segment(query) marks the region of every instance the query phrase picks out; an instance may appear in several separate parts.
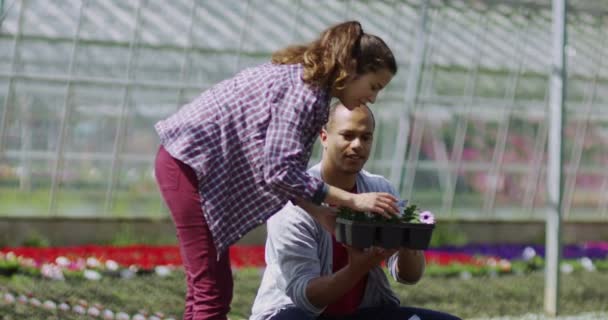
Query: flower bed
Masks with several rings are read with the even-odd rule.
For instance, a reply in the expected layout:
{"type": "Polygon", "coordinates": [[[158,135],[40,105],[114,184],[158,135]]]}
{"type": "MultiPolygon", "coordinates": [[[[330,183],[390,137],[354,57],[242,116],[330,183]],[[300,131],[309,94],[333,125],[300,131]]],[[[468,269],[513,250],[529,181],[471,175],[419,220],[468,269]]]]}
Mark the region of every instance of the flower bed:
{"type": "MultiPolygon", "coordinates": [[[[104,276],[128,278],[135,276],[154,274],[160,276],[165,276],[181,265],[178,246],[154,246],[138,245],[121,247],[105,246],[57,247],[53,248],[5,248],[0,250],[0,276],[10,276],[16,273],[59,280],[71,277],[76,277],[97,280],[104,276]]],[[[541,270],[544,266],[542,247],[519,245],[468,245],[459,247],[451,247],[431,248],[425,251],[428,276],[480,275],[517,274],[541,270]]],[[[608,243],[597,242],[565,246],[562,271],[566,273],[582,270],[593,271],[608,271],[608,243]]],[[[264,268],[264,246],[233,246],[229,251],[233,268],[253,267],[264,268]]]]}

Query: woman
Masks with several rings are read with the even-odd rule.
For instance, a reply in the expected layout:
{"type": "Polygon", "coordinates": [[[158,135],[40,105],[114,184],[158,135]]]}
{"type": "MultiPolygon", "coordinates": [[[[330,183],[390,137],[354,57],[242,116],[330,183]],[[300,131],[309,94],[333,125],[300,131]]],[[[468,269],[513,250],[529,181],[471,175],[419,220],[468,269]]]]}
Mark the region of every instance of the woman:
{"type": "Polygon", "coordinates": [[[316,137],[327,120],[330,100],[333,96],[349,108],[374,102],[379,91],[387,85],[398,70],[392,52],[380,38],[364,33],[359,22],[351,21],[336,25],[322,32],[318,39],[307,45],[288,47],[273,54],[272,62],[244,70],[232,78],[216,84],[170,117],[155,124],[161,143],[155,165],[156,178],[162,195],[171,213],[176,228],[188,284],[184,319],[226,319],[232,297],[233,282],[228,253],[228,248],[250,230],[263,223],[290,199],[314,215],[329,213],[329,209],[318,205],[323,203],[386,215],[397,213],[396,199],[388,193],[373,193],[353,194],[325,184],[322,180],[307,174],[306,169],[316,137]]]}

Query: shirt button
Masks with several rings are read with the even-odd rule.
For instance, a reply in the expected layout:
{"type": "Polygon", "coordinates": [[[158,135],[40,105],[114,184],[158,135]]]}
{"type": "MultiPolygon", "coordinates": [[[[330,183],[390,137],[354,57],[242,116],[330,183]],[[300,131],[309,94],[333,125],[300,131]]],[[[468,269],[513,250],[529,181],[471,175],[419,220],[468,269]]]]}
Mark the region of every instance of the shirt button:
{"type": "Polygon", "coordinates": [[[238,238],[242,238],[242,234],[239,233],[238,236],[238,238]]]}
{"type": "Polygon", "coordinates": [[[265,221],[261,219],[259,220],[258,221],[259,224],[263,224],[264,222],[265,221]]]}

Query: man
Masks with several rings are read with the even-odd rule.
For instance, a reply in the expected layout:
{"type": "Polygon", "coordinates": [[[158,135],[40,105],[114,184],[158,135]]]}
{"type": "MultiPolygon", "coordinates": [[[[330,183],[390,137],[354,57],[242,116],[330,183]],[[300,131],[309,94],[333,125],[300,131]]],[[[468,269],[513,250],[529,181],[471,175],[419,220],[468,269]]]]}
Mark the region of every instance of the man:
{"type": "MultiPolygon", "coordinates": [[[[375,248],[360,250],[337,243],[334,236],[335,216],[314,208],[301,208],[290,203],[267,222],[266,262],[267,266],[252,311],[251,320],[350,319],[459,319],[448,314],[416,308],[400,307],[400,301],[390,288],[388,280],[379,263],[387,259],[388,271],[398,283],[415,284],[422,276],[425,266],[425,259],[422,251],[406,249],[390,250],[375,248]]],[[[350,110],[342,105],[334,105],[330,110],[329,121],[320,134],[323,150],[322,162],[310,169],[309,173],[322,179],[329,184],[351,192],[388,192],[398,197],[397,192],[384,177],[368,173],[362,169],[371,151],[375,122],[370,109],[364,105],[350,110]]]]}

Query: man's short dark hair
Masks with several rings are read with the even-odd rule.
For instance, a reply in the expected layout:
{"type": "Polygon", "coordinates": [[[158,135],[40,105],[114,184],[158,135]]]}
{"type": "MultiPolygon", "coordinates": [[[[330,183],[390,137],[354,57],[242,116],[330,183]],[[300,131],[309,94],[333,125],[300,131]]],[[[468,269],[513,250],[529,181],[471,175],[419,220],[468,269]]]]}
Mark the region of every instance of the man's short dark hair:
{"type": "MultiPolygon", "coordinates": [[[[335,117],[335,113],[337,108],[342,105],[342,103],[338,101],[331,104],[329,110],[328,120],[326,124],[325,123],[324,128],[326,131],[330,127],[334,117],[335,117]]],[[[372,118],[372,121],[373,127],[375,130],[375,117],[371,109],[366,105],[365,107],[369,112],[372,118]]]]}

